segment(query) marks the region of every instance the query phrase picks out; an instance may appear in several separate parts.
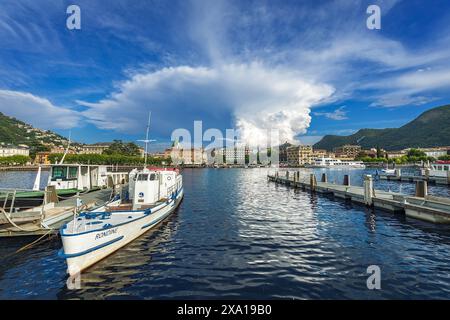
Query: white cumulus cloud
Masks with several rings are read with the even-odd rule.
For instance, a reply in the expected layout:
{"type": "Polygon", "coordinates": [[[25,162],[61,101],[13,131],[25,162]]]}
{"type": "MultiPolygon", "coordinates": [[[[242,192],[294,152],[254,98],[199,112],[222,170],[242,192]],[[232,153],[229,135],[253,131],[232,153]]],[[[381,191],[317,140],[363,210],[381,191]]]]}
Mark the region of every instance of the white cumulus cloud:
{"type": "Polygon", "coordinates": [[[48,100],[29,93],[7,90],[0,90],[0,111],[5,114],[19,119],[36,127],[44,129],[64,129],[76,127],[79,125],[81,116],[78,112],[54,105],[48,100]]]}
{"type": "Polygon", "coordinates": [[[223,126],[223,120],[231,114],[235,128],[240,130],[241,141],[252,145],[265,143],[268,130],[279,130],[280,140],[294,141],[296,135],[305,133],[311,121],[310,112],[312,106],[331,96],[334,90],[331,86],[306,80],[298,73],[284,69],[266,68],[262,63],[252,63],[248,64],[229,64],[211,67],[193,67],[183,66],[167,68],[152,72],[138,74],[119,85],[118,90],[107,98],[95,103],[78,101],[89,109],[82,113],[94,124],[103,129],[111,129],[126,132],[142,132],[143,124],[147,111],[151,110],[155,118],[153,130],[165,134],[164,130],[171,130],[185,126],[190,121],[207,119],[204,130],[215,124],[223,126]]]}

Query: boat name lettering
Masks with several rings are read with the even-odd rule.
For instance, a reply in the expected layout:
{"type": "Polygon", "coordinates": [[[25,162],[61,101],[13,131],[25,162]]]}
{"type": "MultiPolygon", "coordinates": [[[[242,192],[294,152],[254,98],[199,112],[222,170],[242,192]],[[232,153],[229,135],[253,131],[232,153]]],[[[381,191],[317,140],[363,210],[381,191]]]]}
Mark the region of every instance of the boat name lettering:
{"type": "Polygon", "coordinates": [[[110,229],[96,234],[95,240],[101,239],[101,238],[109,236],[113,234],[116,234],[118,230],[118,228],[113,228],[115,229],[110,229]]]}

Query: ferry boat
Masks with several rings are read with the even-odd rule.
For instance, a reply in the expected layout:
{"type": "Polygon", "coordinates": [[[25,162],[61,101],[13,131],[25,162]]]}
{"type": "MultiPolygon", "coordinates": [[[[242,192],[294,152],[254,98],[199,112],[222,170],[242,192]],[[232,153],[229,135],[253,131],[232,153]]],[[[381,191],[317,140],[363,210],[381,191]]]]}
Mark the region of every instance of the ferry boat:
{"type": "Polygon", "coordinates": [[[421,173],[423,176],[443,178],[450,178],[450,161],[446,161],[440,160],[442,161],[437,161],[433,163],[427,168],[421,169],[421,173]]]}
{"type": "Polygon", "coordinates": [[[60,233],[63,246],[60,256],[66,259],[69,275],[74,276],[124,246],[156,226],[171,214],[179,205],[183,197],[183,185],[182,176],[177,169],[145,168],[141,170],[134,169],[130,172],[128,192],[128,197],[123,198],[113,205],[109,205],[100,210],[93,212],[83,212],[61,228],[60,233]]]}
{"type": "Polygon", "coordinates": [[[362,161],[348,161],[334,158],[330,158],[322,157],[320,158],[314,158],[312,163],[308,165],[307,166],[307,167],[318,168],[365,168],[365,166],[362,161]]]}
{"type": "Polygon", "coordinates": [[[62,227],[60,231],[63,247],[59,255],[66,259],[69,275],[76,275],[137,238],[156,226],[176,210],[183,198],[183,183],[182,176],[178,169],[147,168],[147,146],[150,141],[148,137],[150,124],[150,113],[149,115],[146,138],[140,141],[145,142],[144,165],[143,170],[133,169],[129,174],[129,180],[127,196],[123,196],[113,205],[109,205],[100,210],[93,212],[83,212],[62,227]]]}

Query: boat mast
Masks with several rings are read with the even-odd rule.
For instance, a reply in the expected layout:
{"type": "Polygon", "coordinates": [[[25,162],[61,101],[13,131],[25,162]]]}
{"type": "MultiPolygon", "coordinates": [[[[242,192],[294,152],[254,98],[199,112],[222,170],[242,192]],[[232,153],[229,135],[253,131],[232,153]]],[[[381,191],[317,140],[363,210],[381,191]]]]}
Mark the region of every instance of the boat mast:
{"type": "Polygon", "coordinates": [[[148,118],[148,122],[146,132],[146,136],[145,140],[137,140],[145,143],[144,156],[144,169],[146,168],[147,164],[148,142],[149,143],[153,141],[157,141],[155,140],[150,140],[149,138],[150,122],[151,116],[151,112],[150,110],[148,118]]]}
{"type": "Polygon", "coordinates": [[[145,148],[144,161],[144,169],[147,165],[147,157],[148,149],[149,137],[150,122],[151,116],[151,112],[150,110],[148,118],[148,122],[146,130],[145,148]]]}
{"type": "Polygon", "coordinates": [[[69,135],[68,144],[64,154],[59,164],[63,164],[63,162],[69,150],[69,148],[71,141],[71,131],[69,131],[69,135]]]}

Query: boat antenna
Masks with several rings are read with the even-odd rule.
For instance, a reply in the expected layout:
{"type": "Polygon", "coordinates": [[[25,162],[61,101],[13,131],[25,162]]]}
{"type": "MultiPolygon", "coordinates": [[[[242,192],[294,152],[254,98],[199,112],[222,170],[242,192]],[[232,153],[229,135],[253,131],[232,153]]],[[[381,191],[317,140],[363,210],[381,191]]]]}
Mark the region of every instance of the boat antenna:
{"type": "Polygon", "coordinates": [[[71,141],[71,131],[70,129],[69,134],[68,144],[67,146],[64,154],[59,164],[63,164],[63,162],[69,150],[69,148],[71,141]]]}
{"type": "Polygon", "coordinates": [[[149,138],[150,122],[151,116],[151,112],[150,110],[148,118],[148,122],[146,130],[146,136],[145,140],[137,140],[145,143],[144,158],[144,168],[146,168],[147,164],[147,157],[148,149],[148,145],[151,141],[152,142],[157,140],[150,140],[149,138]]]}

